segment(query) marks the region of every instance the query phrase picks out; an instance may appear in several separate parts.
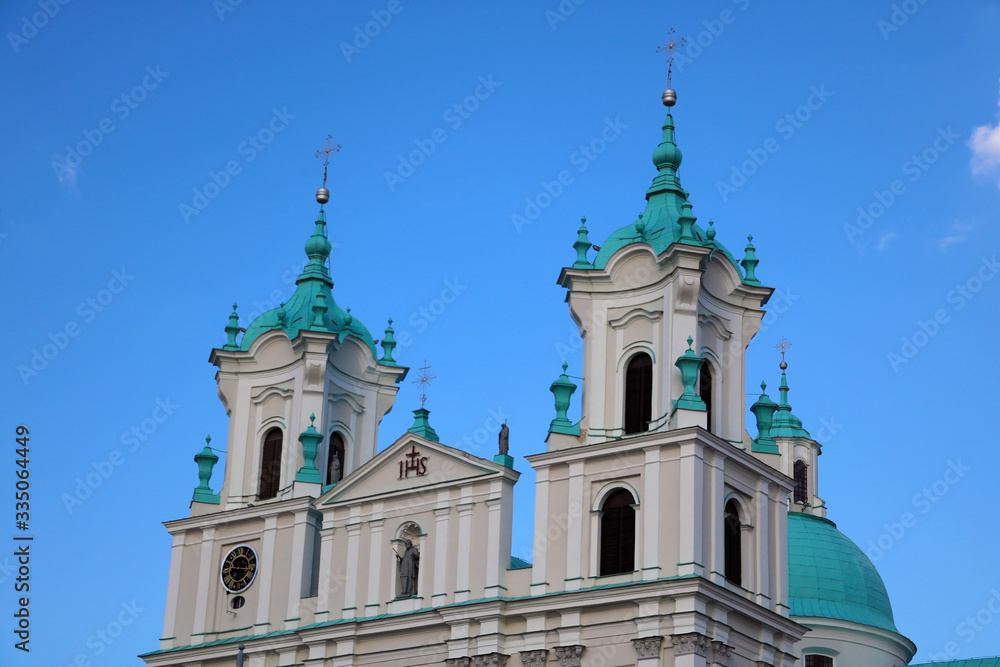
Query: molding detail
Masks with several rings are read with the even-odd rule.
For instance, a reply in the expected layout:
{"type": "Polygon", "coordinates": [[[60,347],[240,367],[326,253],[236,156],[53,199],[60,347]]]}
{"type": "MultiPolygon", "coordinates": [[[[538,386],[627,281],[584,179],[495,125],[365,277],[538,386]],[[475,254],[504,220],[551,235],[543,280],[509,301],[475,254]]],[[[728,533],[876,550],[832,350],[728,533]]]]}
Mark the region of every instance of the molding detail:
{"type": "Polygon", "coordinates": [[[715,639],[711,643],[712,654],[710,662],[714,665],[719,665],[724,667],[729,664],[729,658],[732,654],[735,648],[715,639]]]}
{"type": "Polygon", "coordinates": [[[662,644],[664,637],[660,636],[649,637],[634,639],[631,640],[634,648],[639,658],[659,658],[662,648],[662,644]]]}
{"type": "Polygon", "coordinates": [[[671,636],[671,640],[674,647],[674,656],[696,654],[707,658],[709,649],[711,645],[711,641],[707,636],[694,632],[671,636]]]}
{"type": "Polygon", "coordinates": [[[470,667],[470,658],[466,657],[460,658],[452,658],[446,659],[445,664],[449,667],[470,667]]]}
{"type": "Polygon", "coordinates": [[[549,651],[546,649],[540,649],[542,650],[520,651],[519,656],[523,667],[545,667],[548,661],[548,655],[549,651]]]}
{"type": "Polygon", "coordinates": [[[475,667],[505,667],[510,656],[497,652],[494,652],[473,657],[475,667]]]}
{"type": "Polygon", "coordinates": [[[724,341],[732,337],[732,332],[728,330],[720,319],[713,314],[698,313],[698,318],[699,324],[703,324],[712,328],[720,339],[724,341]]]}
{"type": "Polygon", "coordinates": [[[649,311],[641,305],[630,310],[623,315],[607,322],[613,329],[622,329],[632,321],[638,318],[643,318],[654,323],[663,319],[663,311],[659,310],[649,311]]]}
{"type": "Polygon", "coordinates": [[[332,405],[340,401],[346,402],[353,413],[360,416],[364,411],[364,407],[358,400],[356,397],[350,394],[341,392],[342,393],[330,393],[328,397],[329,404],[332,405]]]}
{"type": "Polygon", "coordinates": [[[272,396],[277,395],[284,399],[288,399],[293,395],[294,391],[290,389],[286,389],[275,386],[268,386],[255,395],[251,396],[251,400],[256,406],[262,403],[272,396]]]}
{"type": "Polygon", "coordinates": [[[583,645],[569,645],[571,646],[555,647],[554,651],[559,663],[560,667],[581,667],[581,658],[585,648],[583,645]]]}

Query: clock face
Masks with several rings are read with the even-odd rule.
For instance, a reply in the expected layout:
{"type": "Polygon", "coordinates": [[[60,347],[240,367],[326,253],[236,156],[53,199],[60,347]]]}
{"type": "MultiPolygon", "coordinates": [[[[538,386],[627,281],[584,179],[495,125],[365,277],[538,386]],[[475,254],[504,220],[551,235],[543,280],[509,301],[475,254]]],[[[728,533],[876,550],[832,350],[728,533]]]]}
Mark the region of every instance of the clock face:
{"type": "Polygon", "coordinates": [[[223,562],[221,569],[221,581],[226,590],[232,593],[239,593],[245,590],[253,583],[257,570],[257,555],[251,547],[242,545],[231,550],[223,562]]]}

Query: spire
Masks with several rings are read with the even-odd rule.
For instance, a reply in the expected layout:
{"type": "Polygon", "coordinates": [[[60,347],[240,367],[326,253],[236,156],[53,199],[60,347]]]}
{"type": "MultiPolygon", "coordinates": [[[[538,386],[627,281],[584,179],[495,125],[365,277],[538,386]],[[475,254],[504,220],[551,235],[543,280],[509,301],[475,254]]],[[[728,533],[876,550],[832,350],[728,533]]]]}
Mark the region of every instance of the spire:
{"type": "Polygon", "coordinates": [[[295,481],[299,481],[309,483],[323,483],[319,471],[315,465],[315,459],[317,455],[319,445],[323,438],[322,434],[314,428],[315,417],[314,413],[310,415],[310,425],[299,436],[299,440],[303,447],[304,463],[302,467],[298,470],[295,476],[295,481]]]}
{"type": "Polygon", "coordinates": [[[810,437],[809,433],[803,428],[802,421],[791,412],[791,406],[788,401],[788,393],[790,389],[788,385],[786,371],[788,365],[784,358],[786,351],[792,344],[783,337],[776,347],[782,352],[782,359],[778,367],[782,370],[778,407],[775,412],[770,432],[771,437],[810,437]]]}
{"type": "Polygon", "coordinates": [[[388,320],[388,325],[384,332],[384,336],[382,340],[383,355],[379,361],[380,364],[396,366],[397,365],[392,355],[393,351],[396,346],[396,342],[394,338],[394,331],[391,325],[393,321],[391,317],[388,320]]]}
{"type": "Polygon", "coordinates": [[[761,386],[762,392],[760,397],[750,408],[756,419],[758,431],[758,437],[753,440],[752,451],[768,453],[781,453],[771,435],[771,427],[774,414],[778,407],[766,393],[766,382],[762,381],[761,386]]]}
{"type": "Polygon", "coordinates": [[[236,342],[236,338],[240,330],[239,323],[238,325],[239,317],[236,311],[237,311],[237,304],[233,303],[233,312],[230,314],[228,323],[225,329],[227,336],[227,342],[223,347],[224,350],[237,350],[241,348],[236,342]]]}
{"type": "Polygon", "coordinates": [[[439,437],[429,423],[429,417],[430,411],[422,407],[413,411],[415,419],[413,424],[407,431],[435,442],[439,442],[439,437]]]}
{"type": "Polygon", "coordinates": [[[210,449],[211,435],[206,437],[206,445],[199,453],[194,456],[194,460],[198,466],[199,486],[195,488],[192,501],[213,504],[220,504],[220,494],[213,494],[209,484],[214,467],[220,458],[210,449]]]}
{"type": "Polygon", "coordinates": [[[581,435],[579,425],[573,425],[567,414],[571,397],[578,387],[571,381],[566,373],[569,364],[565,362],[562,365],[563,373],[551,384],[550,389],[554,396],[555,402],[556,417],[550,423],[549,432],[575,436],[581,435]]]}
{"type": "Polygon", "coordinates": [[[761,285],[761,282],[756,278],[755,269],[759,262],[755,254],[755,248],[752,243],[752,235],[747,235],[748,243],[745,249],[745,256],[741,263],[747,273],[743,282],[754,285],[761,285]]]}
{"type": "Polygon", "coordinates": [[[578,236],[576,241],[573,246],[577,253],[577,259],[571,268],[580,269],[587,269],[594,268],[593,264],[588,261],[587,254],[591,246],[588,236],[588,231],[586,227],[586,217],[581,217],[581,225],[578,231],[578,236]]]}

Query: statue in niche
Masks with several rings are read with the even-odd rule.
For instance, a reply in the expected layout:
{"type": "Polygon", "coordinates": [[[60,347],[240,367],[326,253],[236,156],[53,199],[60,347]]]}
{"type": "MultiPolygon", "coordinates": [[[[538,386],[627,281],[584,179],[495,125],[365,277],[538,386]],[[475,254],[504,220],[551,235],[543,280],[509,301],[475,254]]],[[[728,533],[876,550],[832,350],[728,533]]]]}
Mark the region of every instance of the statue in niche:
{"type": "Polygon", "coordinates": [[[509,445],[509,429],[505,421],[501,426],[498,438],[499,442],[499,455],[508,455],[509,445]]]}
{"type": "Polygon", "coordinates": [[[417,584],[419,568],[419,562],[420,556],[418,548],[414,546],[411,540],[405,539],[403,542],[405,550],[402,556],[396,553],[398,564],[400,591],[397,598],[405,598],[417,595],[417,584]]]}
{"type": "Polygon", "coordinates": [[[330,484],[334,484],[340,481],[342,476],[339,452],[334,451],[330,466],[329,481],[330,484]]]}

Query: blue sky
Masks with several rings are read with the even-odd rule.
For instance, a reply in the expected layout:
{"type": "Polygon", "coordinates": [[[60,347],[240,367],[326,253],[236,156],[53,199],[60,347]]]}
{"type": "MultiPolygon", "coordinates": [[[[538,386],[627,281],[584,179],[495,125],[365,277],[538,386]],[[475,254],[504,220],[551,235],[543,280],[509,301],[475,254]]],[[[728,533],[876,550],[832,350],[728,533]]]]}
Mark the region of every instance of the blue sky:
{"type": "MultiPolygon", "coordinates": [[[[893,599],[898,628],[920,646],[918,657],[1000,655],[1000,620],[984,612],[1000,585],[994,521],[998,347],[1000,132],[998,126],[1000,5],[995,0],[809,3],[715,0],[708,2],[518,2],[444,5],[414,0],[338,3],[92,3],[4,2],[1,23],[0,254],[6,321],[0,364],[9,471],[16,425],[31,428],[33,649],[28,660],[3,639],[3,664],[137,664],[136,654],[158,648],[171,542],[160,522],[185,516],[197,475],[192,458],[210,432],[221,449],[228,428],[207,354],[225,342],[224,327],[233,301],[243,317],[291,294],[314,218],[322,165],[312,156],[328,133],[343,147],[330,166],[332,264],[336,299],[380,337],[387,317],[393,316],[403,364],[434,366],[428,408],[442,441],[492,455],[495,435],[482,430],[495,413],[507,417],[519,471],[514,554],[530,545],[534,478],[523,455],[540,451],[553,408],[548,388],[564,358],[579,375],[579,343],[555,278],[575,257],[572,246],[582,214],[597,245],[642,210],[662,121],[666,65],[654,51],[671,26],[690,40],[675,68],[677,138],[685,157],[680,175],[702,224],[713,218],[720,239],[738,256],[752,232],[763,283],[778,289],[750,353],[747,393],[779,380],[775,342],[788,336],[792,405],[824,447],[819,488],[840,528],[874,556],[893,599]],[[107,473],[80,503],[66,503],[89,473],[107,473]],[[543,195],[564,169],[573,179],[549,199],[543,195]]],[[[419,391],[407,381],[379,432],[383,448],[409,427],[419,391]]],[[[0,557],[4,617],[15,604],[9,562],[0,557]]]]}

